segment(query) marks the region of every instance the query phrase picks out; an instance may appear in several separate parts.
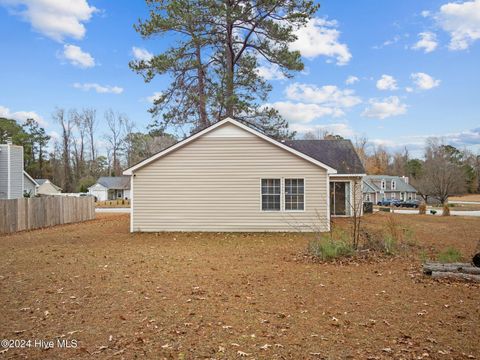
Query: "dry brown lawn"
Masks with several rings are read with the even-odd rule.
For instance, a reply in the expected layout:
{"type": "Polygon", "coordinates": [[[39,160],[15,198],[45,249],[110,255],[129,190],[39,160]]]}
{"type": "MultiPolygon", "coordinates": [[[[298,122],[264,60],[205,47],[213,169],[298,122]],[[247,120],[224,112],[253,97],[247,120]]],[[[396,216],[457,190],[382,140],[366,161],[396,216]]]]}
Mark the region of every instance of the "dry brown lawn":
{"type": "Polygon", "coordinates": [[[480,194],[467,194],[465,195],[459,196],[455,196],[449,197],[449,200],[452,201],[471,201],[480,202],[480,194]]]}
{"type": "MultiPolygon", "coordinates": [[[[93,221],[0,237],[2,260],[0,267],[0,296],[2,308],[0,335],[2,339],[78,339],[77,349],[10,349],[0,354],[3,358],[64,359],[79,358],[120,359],[144,358],[155,359],[231,359],[235,358],[296,359],[384,359],[457,359],[480,358],[480,286],[468,283],[437,281],[422,276],[419,254],[423,251],[431,255],[448,246],[454,246],[469,257],[480,237],[480,219],[473,218],[394,215],[401,226],[413,229],[418,243],[409,253],[370,262],[352,262],[344,265],[312,263],[302,256],[311,236],[300,234],[216,234],[186,233],[128,234],[128,215],[105,215],[93,221]]],[[[375,214],[364,218],[368,228],[381,228],[388,214],[375,214]]]]}

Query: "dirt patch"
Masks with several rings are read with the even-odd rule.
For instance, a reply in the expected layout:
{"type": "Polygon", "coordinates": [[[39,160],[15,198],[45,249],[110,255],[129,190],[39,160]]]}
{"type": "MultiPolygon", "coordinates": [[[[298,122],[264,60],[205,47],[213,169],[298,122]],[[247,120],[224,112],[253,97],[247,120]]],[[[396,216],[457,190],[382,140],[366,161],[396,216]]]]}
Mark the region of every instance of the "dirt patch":
{"type": "MultiPolygon", "coordinates": [[[[421,276],[419,252],[374,263],[350,263],[346,265],[304,263],[294,259],[306,247],[312,235],[292,234],[163,233],[159,234],[129,234],[128,215],[99,214],[97,220],[81,224],[69,225],[0,237],[0,247],[3,257],[0,267],[0,297],[3,309],[0,336],[6,339],[66,339],[79,341],[77,349],[10,349],[1,355],[6,358],[117,358],[154,358],[181,359],[204,358],[228,359],[240,357],[293,359],[306,358],[427,358],[456,359],[480,356],[479,337],[480,306],[479,285],[436,281],[421,276]]],[[[402,226],[412,228],[420,247],[433,253],[447,246],[454,246],[469,256],[480,236],[480,219],[456,217],[446,218],[412,215],[395,215],[402,226]]],[[[365,216],[366,227],[381,228],[387,214],[365,216]]],[[[347,221],[338,220],[340,226],[347,221]]]]}

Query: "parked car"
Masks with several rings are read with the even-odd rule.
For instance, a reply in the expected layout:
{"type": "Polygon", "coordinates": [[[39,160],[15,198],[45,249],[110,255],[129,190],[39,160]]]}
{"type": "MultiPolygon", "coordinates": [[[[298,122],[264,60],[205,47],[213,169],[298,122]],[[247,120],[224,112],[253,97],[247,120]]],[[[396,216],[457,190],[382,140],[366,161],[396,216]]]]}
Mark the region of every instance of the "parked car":
{"type": "Polygon", "coordinates": [[[415,199],[410,199],[412,200],[408,200],[404,202],[403,202],[402,206],[404,207],[413,208],[418,208],[420,204],[420,201],[415,199]]]}
{"type": "Polygon", "coordinates": [[[378,200],[377,205],[382,206],[394,206],[398,207],[401,202],[401,200],[395,199],[383,199],[379,201],[378,200]]]}

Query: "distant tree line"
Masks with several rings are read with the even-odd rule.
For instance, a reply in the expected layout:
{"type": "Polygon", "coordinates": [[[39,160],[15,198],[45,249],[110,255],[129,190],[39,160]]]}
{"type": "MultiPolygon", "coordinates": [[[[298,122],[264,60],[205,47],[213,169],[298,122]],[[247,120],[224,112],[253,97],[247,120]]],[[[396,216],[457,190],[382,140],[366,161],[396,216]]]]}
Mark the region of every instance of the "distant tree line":
{"type": "Polygon", "coordinates": [[[52,138],[34,119],[28,119],[23,125],[12,119],[0,118],[0,143],[6,143],[9,138],[13,143],[24,147],[24,169],[34,178],[48,178],[58,185],[66,192],[85,192],[89,186],[93,185],[100,176],[118,176],[122,175],[122,170],[159,151],[171,145],[177,141],[175,136],[157,131],[140,132],[126,115],[109,110],[103,114],[103,122],[105,126],[101,134],[97,129],[99,122],[96,110],[90,108],[81,110],[57,108],[52,115],[52,120],[60,127],[61,131],[58,137],[52,138]]]}

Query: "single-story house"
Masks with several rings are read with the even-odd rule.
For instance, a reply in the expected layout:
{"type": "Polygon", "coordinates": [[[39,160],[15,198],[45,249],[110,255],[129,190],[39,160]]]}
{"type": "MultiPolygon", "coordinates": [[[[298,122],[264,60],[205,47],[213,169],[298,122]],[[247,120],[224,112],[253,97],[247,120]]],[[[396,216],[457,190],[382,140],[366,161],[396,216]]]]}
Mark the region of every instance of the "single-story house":
{"type": "Polygon", "coordinates": [[[23,171],[23,191],[24,195],[28,195],[29,197],[33,197],[37,194],[40,184],[34,179],[25,171],[23,171]]]}
{"type": "Polygon", "coordinates": [[[53,195],[60,194],[63,190],[58,186],[52,183],[50,180],[46,179],[35,179],[35,180],[39,185],[37,190],[37,194],[42,195],[53,195]]]}
{"type": "Polygon", "coordinates": [[[130,197],[130,176],[121,176],[117,177],[100,177],[95,184],[88,188],[88,193],[96,197],[97,201],[101,201],[121,199],[128,200],[130,197]]]}
{"type": "Polygon", "coordinates": [[[131,186],[131,232],[183,231],[234,231],[238,232],[291,231],[329,231],[331,216],[350,216],[353,209],[361,208],[361,178],[366,174],[350,140],[300,140],[278,141],[261,133],[243,122],[227,118],[159,152],[124,171],[124,175],[130,176],[131,186]]]}
{"type": "Polygon", "coordinates": [[[370,202],[377,203],[384,199],[396,199],[405,201],[407,200],[416,199],[417,191],[409,182],[409,178],[404,176],[374,175],[368,175],[363,178],[363,198],[365,202],[370,202]]]}

